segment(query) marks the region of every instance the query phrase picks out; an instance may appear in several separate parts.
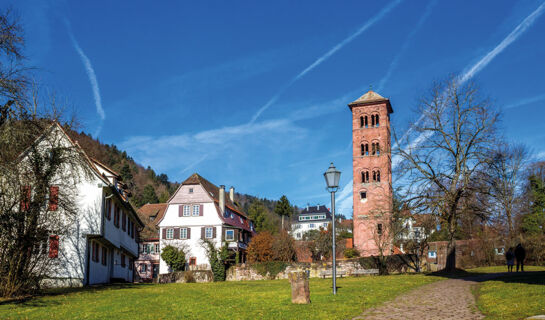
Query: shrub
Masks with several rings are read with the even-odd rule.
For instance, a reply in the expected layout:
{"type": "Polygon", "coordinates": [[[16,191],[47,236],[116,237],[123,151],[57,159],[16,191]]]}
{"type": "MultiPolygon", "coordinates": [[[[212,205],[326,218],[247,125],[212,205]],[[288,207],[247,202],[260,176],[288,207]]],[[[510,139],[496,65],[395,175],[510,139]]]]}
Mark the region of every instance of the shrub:
{"type": "Polygon", "coordinates": [[[229,253],[226,242],[219,250],[215,248],[214,244],[208,240],[203,240],[203,244],[207,252],[207,254],[211,268],[214,277],[214,281],[225,281],[226,275],[226,266],[227,262],[226,261],[229,256],[229,253]]]}
{"type": "Polygon", "coordinates": [[[267,231],[259,233],[253,237],[248,247],[248,260],[250,263],[261,262],[266,262],[274,260],[273,245],[274,239],[271,233],[267,231]]]}
{"type": "Polygon", "coordinates": [[[347,258],[352,258],[359,257],[360,255],[358,250],[354,248],[349,248],[344,251],[344,256],[347,258]]]}
{"type": "Polygon", "coordinates": [[[194,277],[194,275],[192,271],[186,271],[184,274],[184,281],[187,283],[195,283],[196,281],[194,277]]]}
{"type": "Polygon", "coordinates": [[[295,246],[295,242],[292,236],[289,235],[286,231],[282,231],[281,233],[275,236],[272,244],[272,248],[274,255],[274,260],[277,261],[291,262],[296,261],[297,257],[295,246]]]}
{"type": "Polygon", "coordinates": [[[288,265],[288,263],[281,261],[269,261],[265,262],[262,262],[254,263],[250,266],[255,270],[256,270],[258,274],[262,275],[264,277],[268,276],[270,279],[274,279],[278,274],[279,273],[285,270],[288,265]]]}
{"type": "Polygon", "coordinates": [[[171,245],[167,245],[161,252],[161,257],[165,262],[168,266],[172,272],[178,271],[182,271],[184,269],[186,261],[185,258],[185,254],[182,250],[171,245]]]}

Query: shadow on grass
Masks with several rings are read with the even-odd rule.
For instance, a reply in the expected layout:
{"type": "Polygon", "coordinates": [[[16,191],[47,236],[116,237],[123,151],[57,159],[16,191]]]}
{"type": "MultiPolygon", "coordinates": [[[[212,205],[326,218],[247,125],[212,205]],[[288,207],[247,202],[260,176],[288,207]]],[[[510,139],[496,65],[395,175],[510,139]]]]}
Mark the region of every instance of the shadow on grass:
{"type": "Polygon", "coordinates": [[[521,283],[530,284],[545,285],[545,271],[536,271],[514,272],[485,273],[473,272],[461,269],[457,269],[453,272],[440,271],[427,274],[427,275],[432,276],[443,277],[449,279],[458,279],[470,281],[481,282],[492,280],[497,281],[502,281],[508,283],[521,283]]]}
{"type": "Polygon", "coordinates": [[[153,284],[141,283],[136,284],[130,283],[112,283],[110,284],[96,285],[80,287],[54,288],[50,289],[45,289],[37,294],[3,300],[0,300],[0,305],[20,305],[36,307],[45,307],[57,304],[60,304],[52,300],[45,300],[39,298],[47,297],[70,294],[81,293],[79,292],[92,293],[107,290],[111,290],[136,289],[134,288],[140,289],[153,284]]]}

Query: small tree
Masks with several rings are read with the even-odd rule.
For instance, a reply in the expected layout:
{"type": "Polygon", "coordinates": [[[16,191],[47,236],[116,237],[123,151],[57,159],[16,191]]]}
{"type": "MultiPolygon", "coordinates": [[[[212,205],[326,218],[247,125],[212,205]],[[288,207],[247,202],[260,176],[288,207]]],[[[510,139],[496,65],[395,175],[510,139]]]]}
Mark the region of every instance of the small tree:
{"type": "Polygon", "coordinates": [[[271,233],[267,231],[256,234],[258,235],[252,237],[250,244],[248,246],[248,260],[250,263],[259,262],[266,262],[274,260],[274,256],[273,245],[274,239],[271,233]]]}
{"type": "Polygon", "coordinates": [[[285,231],[281,232],[275,236],[272,245],[272,249],[274,253],[274,260],[276,261],[291,262],[296,261],[297,257],[295,246],[295,242],[292,236],[285,231]]]}
{"type": "Polygon", "coordinates": [[[210,240],[204,238],[203,245],[207,253],[212,272],[214,276],[214,281],[225,281],[226,275],[227,264],[227,260],[230,254],[228,248],[228,244],[224,243],[222,247],[218,250],[210,240]]]}
{"type": "Polygon", "coordinates": [[[163,249],[161,253],[161,257],[165,262],[168,266],[170,270],[174,272],[179,271],[183,271],[185,267],[186,260],[184,251],[171,245],[166,245],[163,249]]]}

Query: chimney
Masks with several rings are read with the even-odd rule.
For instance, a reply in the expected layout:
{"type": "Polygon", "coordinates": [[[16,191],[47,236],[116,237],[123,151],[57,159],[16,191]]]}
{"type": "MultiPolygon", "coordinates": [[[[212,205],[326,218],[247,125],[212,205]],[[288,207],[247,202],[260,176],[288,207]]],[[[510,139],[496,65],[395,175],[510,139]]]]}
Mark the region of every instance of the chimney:
{"type": "Polygon", "coordinates": [[[224,185],[220,185],[219,192],[219,205],[222,215],[225,211],[225,187],[224,185]]]}
{"type": "Polygon", "coordinates": [[[233,186],[231,186],[229,192],[229,197],[231,202],[234,203],[234,200],[235,190],[233,186]]]}

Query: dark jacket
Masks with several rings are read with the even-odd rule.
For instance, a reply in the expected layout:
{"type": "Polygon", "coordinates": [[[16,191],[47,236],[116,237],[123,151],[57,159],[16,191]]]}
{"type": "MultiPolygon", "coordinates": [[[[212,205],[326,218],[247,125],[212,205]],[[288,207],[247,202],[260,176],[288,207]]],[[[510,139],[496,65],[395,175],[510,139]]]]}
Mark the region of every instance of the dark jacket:
{"type": "Polygon", "coordinates": [[[519,243],[515,249],[515,255],[516,259],[520,261],[525,259],[525,250],[519,243]]]}

